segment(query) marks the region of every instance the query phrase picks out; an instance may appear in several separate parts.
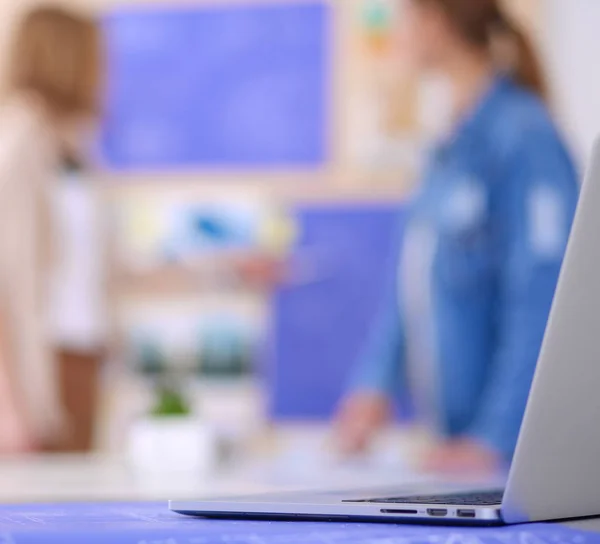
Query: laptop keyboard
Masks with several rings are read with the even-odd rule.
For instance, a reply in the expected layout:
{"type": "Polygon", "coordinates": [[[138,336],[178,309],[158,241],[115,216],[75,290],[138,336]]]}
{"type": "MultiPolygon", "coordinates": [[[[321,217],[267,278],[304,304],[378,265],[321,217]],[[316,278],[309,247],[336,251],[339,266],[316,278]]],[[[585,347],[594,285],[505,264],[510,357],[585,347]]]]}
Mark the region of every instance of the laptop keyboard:
{"type": "Polygon", "coordinates": [[[502,504],[504,491],[499,490],[495,491],[474,493],[465,493],[442,495],[426,495],[383,498],[360,500],[348,500],[342,502],[351,503],[370,503],[393,504],[410,504],[464,506],[498,506],[502,504]]]}

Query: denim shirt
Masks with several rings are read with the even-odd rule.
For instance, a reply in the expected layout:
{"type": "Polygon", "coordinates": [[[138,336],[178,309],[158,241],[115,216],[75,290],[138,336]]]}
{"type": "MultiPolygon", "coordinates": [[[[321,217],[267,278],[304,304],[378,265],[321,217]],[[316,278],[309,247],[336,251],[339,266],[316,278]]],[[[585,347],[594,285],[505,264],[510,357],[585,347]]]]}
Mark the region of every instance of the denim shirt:
{"type": "Polygon", "coordinates": [[[513,455],[565,250],[578,196],[577,172],[542,100],[506,78],[498,78],[469,117],[457,129],[451,139],[438,147],[432,155],[418,191],[409,205],[408,227],[398,246],[399,273],[394,271],[381,316],[372,333],[354,377],[353,388],[393,394],[399,388],[413,388],[441,433],[448,437],[472,438],[492,448],[508,461],[513,455]]]}

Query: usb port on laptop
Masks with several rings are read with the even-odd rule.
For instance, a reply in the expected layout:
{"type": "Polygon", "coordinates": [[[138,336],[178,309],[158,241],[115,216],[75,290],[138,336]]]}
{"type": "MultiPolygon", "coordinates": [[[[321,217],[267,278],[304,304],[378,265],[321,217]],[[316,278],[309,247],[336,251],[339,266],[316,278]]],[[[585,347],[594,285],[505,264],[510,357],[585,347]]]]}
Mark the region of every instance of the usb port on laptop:
{"type": "Polygon", "coordinates": [[[470,510],[461,509],[457,510],[457,516],[460,518],[475,518],[476,514],[475,510],[470,510]]]}

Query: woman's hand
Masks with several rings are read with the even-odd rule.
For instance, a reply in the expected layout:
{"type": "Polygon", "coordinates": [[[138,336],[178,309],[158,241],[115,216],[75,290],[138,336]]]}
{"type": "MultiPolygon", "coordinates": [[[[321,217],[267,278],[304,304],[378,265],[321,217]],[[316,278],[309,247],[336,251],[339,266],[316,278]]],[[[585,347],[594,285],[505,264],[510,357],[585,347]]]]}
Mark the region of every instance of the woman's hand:
{"type": "Polygon", "coordinates": [[[237,275],[247,284],[255,288],[270,290],[285,282],[287,274],[287,267],[284,261],[268,255],[258,253],[236,258],[232,263],[233,268],[237,275]]]}
{"type": "Polygon", "coordinates": [[[29,453],[36,451],[35,441],[29,431],[24,418],[11,406],[4,402],[0,408],[0,455],[8,455],[10,456],[29,453]]]}
{"type": "Polygon", "coordinates": [[[29,425],[24,411],[18,401],[18,392],[11,382],[11,376],[6,363],[8,358],[2,356],[6,346],[2,342],[2,329],[0,325],[0,456],[12,456],[21,454],[30,453],[36,450],[36,443],[34,435],[29,425]]]}
{"type": "Polygon", "coordinates": [[[495,474],[502,466],[500,455],[487,447],[473,440],[463,439],[439,444],[426,453],[423,462],[420,467],[426,471],[438,473],[467,473],[481,475],[495,474]]]}
{"type": "Polygon", "coordinates": [[[339,452],[345,455],[354,455],[365,453],[378,432],[388,423],[391,417],[391,401],[383,394],[372,392],[359,392],[351,395],[343,402],[337,415],[335,423],[335,444],[339,452]]]}

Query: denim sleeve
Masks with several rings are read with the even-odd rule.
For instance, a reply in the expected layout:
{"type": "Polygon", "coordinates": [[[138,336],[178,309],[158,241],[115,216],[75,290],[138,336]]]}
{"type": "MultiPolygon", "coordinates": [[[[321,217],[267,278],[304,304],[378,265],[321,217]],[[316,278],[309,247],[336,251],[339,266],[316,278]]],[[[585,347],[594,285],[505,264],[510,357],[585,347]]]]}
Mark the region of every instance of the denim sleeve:
{"type": "Polygon", "coordinates": [[[354,391],[361,391],[378,392],[392,396],[400,389],[404,366],[404,329],[398,284],[399,250],[401,243],[399,234],[396,240],[397,251],[391,264],[383,295],[382,307],[378,316],[370,331],[365,347],[351,376],[350,389],[354,391]]]}
{"type": "Polygon", "coordinates": [[[557,139],[543,137],[530,137],[519,146],[506,165],[492,192],[492,225],[494,244],[493,253],[496,261],[497,297],[495,346],[487,388],[483,394],[478,415],[468,435],[491,447],[509,461],[514,452],[547,322],[578,197],[577,175],[568,155],[557,139]]]}

